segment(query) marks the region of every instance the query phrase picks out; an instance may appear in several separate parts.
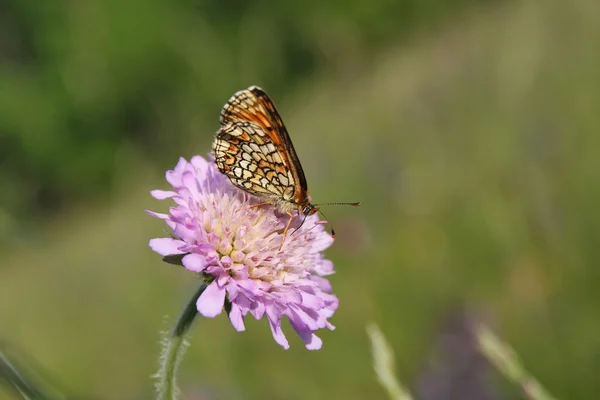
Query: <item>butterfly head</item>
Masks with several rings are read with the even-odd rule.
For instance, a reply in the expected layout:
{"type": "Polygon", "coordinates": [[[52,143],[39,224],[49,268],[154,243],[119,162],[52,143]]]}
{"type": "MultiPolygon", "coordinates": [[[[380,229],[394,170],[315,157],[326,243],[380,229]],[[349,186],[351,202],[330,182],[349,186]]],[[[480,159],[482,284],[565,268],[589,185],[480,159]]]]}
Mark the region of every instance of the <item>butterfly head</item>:
{"type": "Polygon", "coordinates": [[[308,216],[316,213],[319,211],[319,207],[317,207],[309,203],[307,203],[302,209],[302,213],[303,215],[308,216]]]}

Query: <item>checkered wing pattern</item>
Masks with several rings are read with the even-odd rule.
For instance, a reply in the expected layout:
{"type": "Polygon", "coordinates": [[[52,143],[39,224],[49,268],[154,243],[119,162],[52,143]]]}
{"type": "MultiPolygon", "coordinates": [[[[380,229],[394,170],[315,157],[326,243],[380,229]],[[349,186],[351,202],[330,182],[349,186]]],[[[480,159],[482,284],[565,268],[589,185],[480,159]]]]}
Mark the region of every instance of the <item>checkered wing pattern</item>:
{"type": "Polygon", "coordinates": [[[308,203],[307,186],[303,171],[286,129],[273,103],[265,92],[257,87],[251,87],[233,94],[221,112],[221,127],[217,133],[213,146],[216,165],[230,180],[236,186],[260,198],[277,204],[285,211],[304,208],[308,203]]]}

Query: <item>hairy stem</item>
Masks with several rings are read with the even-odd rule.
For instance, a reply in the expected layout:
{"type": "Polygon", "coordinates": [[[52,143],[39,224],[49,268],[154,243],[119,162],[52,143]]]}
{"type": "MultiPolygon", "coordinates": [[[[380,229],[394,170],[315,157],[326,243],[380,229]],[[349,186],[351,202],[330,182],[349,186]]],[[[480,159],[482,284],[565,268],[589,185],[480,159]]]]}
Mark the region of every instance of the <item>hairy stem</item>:
{"type": "Polygon", "coordinates": [[[159,363],[159,369],[155,376],[156,380],[157,400],[170,400],[177,399],[179,392],[177,385],[176,378],[178,368],[188,344],[186,339],[189,329],[197,314],[196,305],[197,300],[207,287],[207,283],[203,282],[182,311],[171,334],[164,337],[161,342],[162,346],[162,350],[159,363]]]}

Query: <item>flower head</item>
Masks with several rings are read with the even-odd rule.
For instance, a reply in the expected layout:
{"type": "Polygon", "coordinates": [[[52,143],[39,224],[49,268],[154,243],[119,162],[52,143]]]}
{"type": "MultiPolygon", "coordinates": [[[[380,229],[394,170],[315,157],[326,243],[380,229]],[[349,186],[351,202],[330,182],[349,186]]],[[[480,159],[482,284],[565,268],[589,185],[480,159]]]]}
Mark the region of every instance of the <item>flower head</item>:
{"type": "Polygon", "coordinates": [[[174,187],[172,191],[155,190],[150,193],[159,200],[170,198],[177,204],[166,214],[147,211],[150,215],[165,220],[173,231],[175,238],[158,238],[150,240],[150,247],[162,256],[181,255],[183,266],[191,271],[202,274],[209,284],[196,303],[198,312],[206,317],[215,317],[227,306],[230,321],[237,331],[245,330],[244,317],[249,313],[258,320],[266,315],[275,341],[285,348],[289,348],[288,342],[281,329],[281,320],[285,315],[308,349],[319,349],[323,342],[313,333],[320,328],[334,329],[327,319],[332,316],[338,305],[337,296],[330,294],[331,288],[328,280],[322,277],[334,273],[332,261],[324,259],[322,252],[332,244],[333,239],[319,222],[317,215],[303,216],[295,215],[282,247],[283,231],[289,220],[288,216],[279,212],[272,205],[249,208],[262,201],[233,186],[225,176],[221,174],[213,163],[195,155],[189,162],[181,158],[175,168],[166,174],[166,180],[174,187]]]}

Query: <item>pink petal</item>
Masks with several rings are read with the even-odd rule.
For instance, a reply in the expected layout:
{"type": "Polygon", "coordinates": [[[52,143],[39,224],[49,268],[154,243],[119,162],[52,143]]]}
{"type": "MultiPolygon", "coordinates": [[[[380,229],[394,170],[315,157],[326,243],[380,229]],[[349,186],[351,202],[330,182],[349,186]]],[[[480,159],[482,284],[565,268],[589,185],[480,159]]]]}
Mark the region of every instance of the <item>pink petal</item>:
{"type": "Polygon", "coordinates": [[[245,328],[243,316],[241,310],[237,305],[233,304],[230,312],[229,315],[230,320],[234,328],[237,332],[245,331],[245,328]]]}
{"type": "Polygon", "coordinates": [[[163,200],[177,195],[177,193],[173,191],[154,190],[150,192],[153,197],[159,200],[163,200]]]}
{"type": "Polygon", "coordinates": [[[198,310],[203,316],[207,317],[212,318],[218,315],[222,312],[223,307],[226,293],[225,289],[218,286],[216,282],[212,282],[207,288],[199,298],[196,304],[198,310]]]}
{"type": "Polygon", "coordinates": [[[154,217],[156,217],[165,220],[167,220],[171,217],[167,214],[161,213],[157,213],[149,210],[145,210],[145,213],[154,217]]]}
{"type": "Polygon", "coordinates": [[[183,252],[178,249],[186,243],[172,238],[156,238],[149,241],[149,245],[152,250],[163,256],[178,254],[183,254],[183,252]]]}
{"type": "Polygon", "coordinates": [[[179,160],[173,171],[171,170],[167,171],[166,176],[166,180],[173,186],[181,186],[181,175],[188,163],[182,156],[179,160]]]}
{"type": "Polygon", "coordinates": [[[195,231],[188,228],[180,224],[176,224],[173,230],[173,233],[177,236],[189,242],[193,242],[193,241],[195,237],[195,231]]]}
{"type": "Polygon", "coordinates": [[[287,350],[290,347],[288,342],[284,334],[281,329],[280,322],[278,323],[272,322],[270,319],[269,322],[271,329],[273,337],[277,343],[287,350]]]}
{"type": "Polygon", "coordinates": [[[220,274],[215,280],[219,285],[224,286],[228,283],[227,282],[232,278],[226,273],[222,273],[224,274],[220,274]]]}
{"type": "Polygon", "coordinates": [[[309,313],[301,308],[297,307],[290,307],[290,311],[291,311],[288,315],[292,324],[298,332],[303,331],[308,331],[312,332],[320,328],[318,318],[319,320],[319,314],[313,311],[309,313]]]}
{"type": "Polygon", "coordinates": [[[316,265],[315,270],[316,273],[322,276],[330,275],[334,273],[334,269],[333,264],[330,260],[320,260],[320,262],[316,265]]]}
{"type": "Polygon", "coordinates": [[[304,342],[307,349],[310,350],[319,350],[322,346],[322,340],[318,337],[309,329],[301,323],[299,325],[297,320],[290,319],[291,324],[296,332],[304,342]]]}
{"type": "Polygon", "coordinates": [[[320,290],[324,292],[331,292],[332,288],[330,283],[327,279],[316,276],[311,276],[310,280],[315,283],[320,290]]]}
{"type": "Polygon", "coordinates": [[[272,333],[273,337],[277,343],[287,350],[290,346],[281,328],[281,319],[275,315],[275,313],[272,307],[267,307],[267,317],[272,333]]]}
{"type": "Polygon", "coordinates": [[[205,159],[200,156],[196,155],[191,158],[190,162],[198,171],[200,176],[203,178],[208,167],[208,163],[205,159]]]}
{"type": "Polygon", "coordinates": [[[310,337],[305,342],[306,348],[309,350],[319,350],[322,346],[322,340],[317,336],[314,333],[310,335],[310,337]]]}
{"type": "Polygon", "coordinates": [[[262,318],[265,312],[266,307],[264,303],[262,302],[256,302],[250,312],[256,320],[258,320],[262,318]]]}
{"type": "Polygon", "coordinates": [[[185,172],[182,176],[182,182],[185,187],[190,191],[190,195],[195,198],[199,197],[200,195],[198,191],[198,182],[197,182],[195,174],[194,174],[190,172],[185,172]]]}
{"type": "Polygon", "coordinates": [[[201,272],[205,269],[207,265],[205,257],[199,254],[189,254],[184,256],[182,260],[183,265],[189,270],[195,272],[201,272]]]}
{"type": "Polygon", "coordinates": [[[249,292],[254,292],[257,290],[257,286],[255,281],[251,279],[246,279],[248,280],[240,280],[236,281],[237,286],[244,289],[249,292]]]}
{"type": "Polygon", "coordinates": [[[306,292],[302,292],[301,294],[302,300],[301,299],[301,304],[306,307],[317,310],[323,308],[324,304],[324,302],[322,298],[318,296],[313,295],[306,292]]]}

